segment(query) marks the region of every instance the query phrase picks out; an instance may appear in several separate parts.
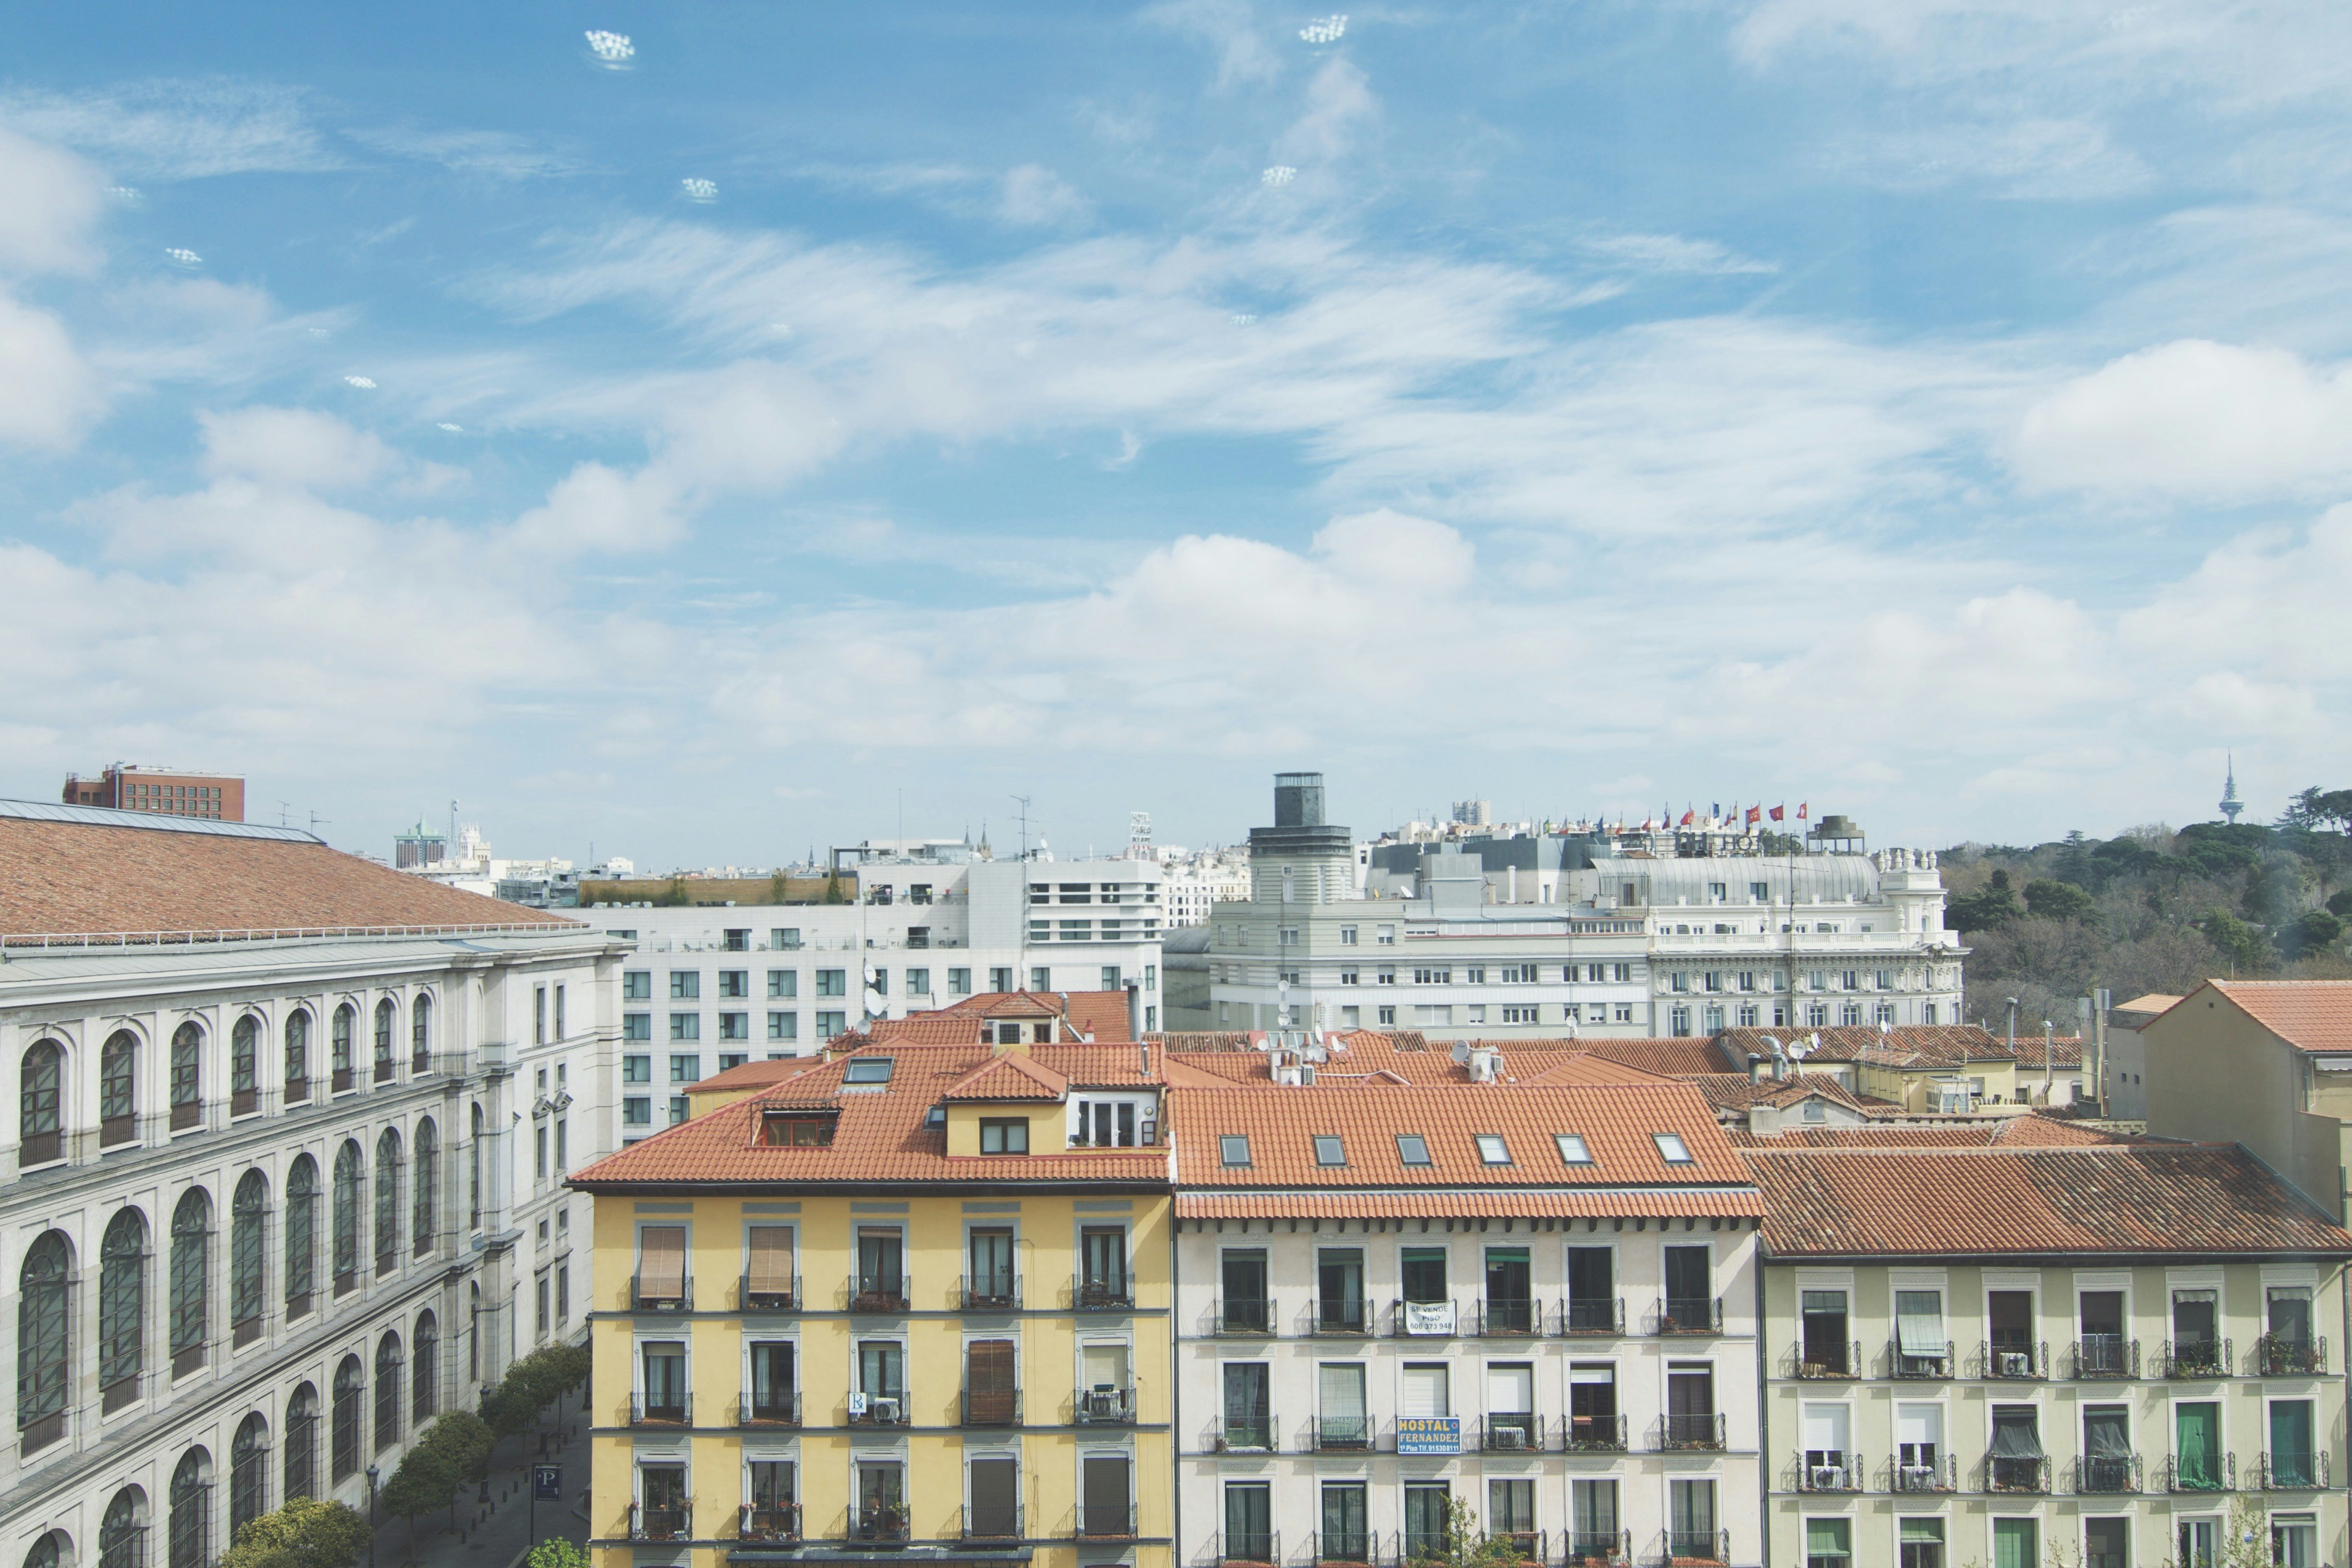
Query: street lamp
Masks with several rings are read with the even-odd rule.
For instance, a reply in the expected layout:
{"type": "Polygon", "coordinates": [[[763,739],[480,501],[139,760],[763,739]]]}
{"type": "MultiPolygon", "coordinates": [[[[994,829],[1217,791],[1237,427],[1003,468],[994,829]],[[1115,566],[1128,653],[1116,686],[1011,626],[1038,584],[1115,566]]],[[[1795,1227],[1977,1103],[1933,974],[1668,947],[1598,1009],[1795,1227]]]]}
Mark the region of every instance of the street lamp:
{"type": "Polygon", "coordinates": [[[377,1490],[380,1470],[377,1465],[372,1463],[366,1467],[365,1475],[369,1489],[369,1521],[371,1532],[369,1546],[369,1568],[375,1568],[375,1535],[377,1490]]]}

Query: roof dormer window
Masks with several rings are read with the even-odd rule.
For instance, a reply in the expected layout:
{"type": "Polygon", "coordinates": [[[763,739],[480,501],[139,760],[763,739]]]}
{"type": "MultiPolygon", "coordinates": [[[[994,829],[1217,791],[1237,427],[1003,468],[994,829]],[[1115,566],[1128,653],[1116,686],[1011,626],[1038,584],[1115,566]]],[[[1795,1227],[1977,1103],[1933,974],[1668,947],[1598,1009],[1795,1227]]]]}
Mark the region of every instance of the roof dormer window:
{"type": "Polygon", "coordinates": [[[1316,1161],[1319,1166],[1339,1167],[1346,1166],[1346,1160],[1343,1139],[1338,1135],[1316,1135],[1313,1140],[1316,1161]]]}
{"type": "Polygon", "coordinates": [[[1564,1164],[1571,1166],[1591,1165],[1593,1161],[1583,1135],[1573,1134],[1556,1134],[1556,1143],[1564,1164]]]}
{"type": "Polygon", "coordinates": [[[1475,1139],[1482,1162],[1489,1166],[1509,1166],[1512,1162],[1505,1137],[1498,1134],[1477,1134],[1475,1139]]]}
{"type": "Polygon", "coordinates": [[[1226,1168],[1248,1168],[1251,1165],[1251,1155],[1248,1137],[1244,1134],[1225,1134],[1219,1137],[1221,1162],[1226,1168]]]}
{"type": "Polygon", "coordinates": [[[891,1079],[894,1063],[890,1058],[864,1057],[852,1059],[847,1062],[843,1082],[847,1085],[879,1086],[887,1084],[891,1079]]]}
{"type": "Polygon", "coordinates": [[[1696,1163],[1684,1139],[1677,1134],[1670,1132],[1661,1132],[1652,1134],[1663,1160],[1669,1165],[1686,1165],[1696,1163]]]}
{"type": "Polygon", "coordinates": [[[1425,1139],[1422,1134],[1397,1134],[1396,1141],[1400,1162],[1406,1166],[1430,1166],[1433,1163],[1425,1139]]]}

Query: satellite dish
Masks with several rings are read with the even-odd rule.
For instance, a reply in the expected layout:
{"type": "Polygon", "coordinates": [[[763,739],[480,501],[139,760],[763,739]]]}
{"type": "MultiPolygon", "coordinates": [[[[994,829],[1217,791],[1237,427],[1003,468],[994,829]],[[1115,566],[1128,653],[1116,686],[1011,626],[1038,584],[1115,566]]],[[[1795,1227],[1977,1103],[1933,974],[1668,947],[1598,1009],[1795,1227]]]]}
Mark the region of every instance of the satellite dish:
{"type": "Polygon", "coordinates": [[[1792,1043],[1787,1048],[1787,1054],[1792,1060],[1801,1061],[1814,1049],[1812,1044],[1800,1041],[1792,1043]]]}

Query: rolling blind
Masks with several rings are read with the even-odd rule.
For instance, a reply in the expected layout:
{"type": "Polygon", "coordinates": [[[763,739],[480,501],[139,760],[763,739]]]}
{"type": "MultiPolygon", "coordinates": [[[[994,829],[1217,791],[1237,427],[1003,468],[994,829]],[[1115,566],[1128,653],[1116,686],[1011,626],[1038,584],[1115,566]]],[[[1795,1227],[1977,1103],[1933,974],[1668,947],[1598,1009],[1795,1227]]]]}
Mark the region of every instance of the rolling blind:
{"type": "Polygon", "coordinates": [[[639,1294],[646,1300],[676,1300],[683,1298],[686,1263],[686,1232],[683,1227],[646,1227],[640,1233],[639,1294]]]}
{"type": "Polygon", "coordinates": [[[792,1289],[793,1257],[792,1232],[789,1227],[756,1225],[750,1228],[749,1290],[756,1294],[789,1294],[792,1289]]]}
{"type": "Polygon", "coordinates": [[[968,1344],[968,1399],[970,1418],[977,1422],[1000,1423],[1013,1419],[1015,1343],[1010,1340],[976,1340],[968,1344]]]}

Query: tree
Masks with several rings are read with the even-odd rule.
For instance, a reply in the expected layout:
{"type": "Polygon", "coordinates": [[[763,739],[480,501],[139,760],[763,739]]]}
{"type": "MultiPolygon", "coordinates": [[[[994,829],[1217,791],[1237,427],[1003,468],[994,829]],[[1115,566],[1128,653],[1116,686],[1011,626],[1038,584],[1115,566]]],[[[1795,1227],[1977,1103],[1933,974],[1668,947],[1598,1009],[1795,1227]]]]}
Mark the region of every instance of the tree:
{"type": "Polygon", "coordinates": [[[2007,871],[1996,868],[1988,885],[1979,893],[1952,899],[1948,906],[1949,925],[1965,933],[1998,930],[2022,915],[2007,871]]]}
{"type": "Polygon", "coordinates": [[[2233,967],[2234,971],[2253,972],[2259,970],[2263,956],[2263,944],[2255,929],[2225,909],[2216,907],[2196,923],[2208,940],[2233,967]]]}
{"type": "Polygon", "coordinates": [[[2326,901],[2325,906],[2328,912],[2341,919],[2352,920],[2352,888],[2332,894],[2326,901]]]}
{"type": "Polygon", "coordinates": [[[468,1479],[487,1479],[488,1461],[497,1439],[482,1419],[469,1412],[453,1411],[440,1416],[425,1430],[419,1446],[437,1451],[454,1476],[448,1498],[453,1527],[457,1487],[468,1479]]]}
{"type": "Polygon", "coordinates": [[[461,1469],[446,1447],[437,1447],[428,1440],[415,1443],[403,1458],[380,1494],[385,1511],[408,1521],[410,1543],[414,1547],[415,1522],[420,1516],[447,1505],[453,1507],[456,1489],[464,1478],[461,1469]]]}
{"type": "Polygon", "coordinates": [[[787,902],[789,888],[786,873],[780,869],[772,873],[770,881],[770,904],[781,905],[787,902]]]}
{"type": "Polygon", "coordinates": [[[1444,1537],[1436,1552],[1423,1551],[1411,1560],[1416,1568],[1517,1568],[1528,1556],[1521,1542],[1510,1537],[1486,1537],[1477,1531],[1477,1515],[1462,1498],[1448,1496],[1444,1537]]]}
{"type": "Polygon", "coordinates": [[[509,1437],[520,1437],[536,1425],[539,1407],[525,1386],[515,1380],[511,1371],[497,1386],[485,1392],[481,1397],[480,1418],[493,1437],[493,1453],[496,1443],[509,1437]]]}
{"type": "Polygon", "coordinates": [[[548,1538],[530,1549],[529,1555],[529,1568],[590,1568],[590,1559],[582,1548],[562,1538],[548,1538]]]}
{"type": "Polygon", "coordinates": [[[2092,895],[2074,882],[2048,879],[2036,879],[2028,883],[2024,890],[2025,905],[2033,917],[2058,921],[2078,920],[2090,914],[2095,904],[2092,895]]]}
{"type": "Polygon", "coordinates": [[[840,904],[845,902],[837,865],[830,871],[827,877],[823,901],[825,904],[840,904]]]}
{"type": "Polygon", "coordinates": [[[307,1498],[289,1500],[281,1508],[250,1521],[238,1531],[236,1542],[220,1557],[218,1568],[353,1568],[372,1534],[366,1521],[355,1511],[339,1502],[307,1498]]]}
{"type": "Polygon", "coordinates": [[[2273,936],[2274,943],[2284,957],[2292,960],[2330,948],[2343,934],[2346,925],[2336,915],[2325,910],[2312,910],[2305,913],[2280,927],[2273,936]]]}

